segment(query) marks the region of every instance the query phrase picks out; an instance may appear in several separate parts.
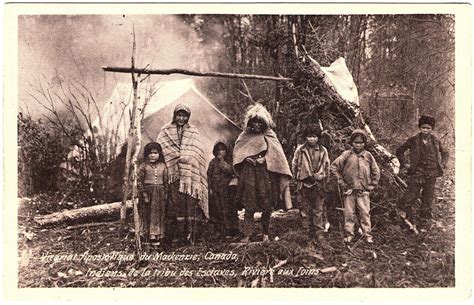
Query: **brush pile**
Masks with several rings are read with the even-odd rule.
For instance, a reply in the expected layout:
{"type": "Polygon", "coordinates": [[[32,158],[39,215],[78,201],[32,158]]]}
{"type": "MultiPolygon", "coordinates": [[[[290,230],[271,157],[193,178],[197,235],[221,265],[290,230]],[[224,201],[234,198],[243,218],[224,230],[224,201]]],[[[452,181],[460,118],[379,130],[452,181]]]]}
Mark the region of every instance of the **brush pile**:
{"type": "MultiPolygon", "coordinates": [[[[321,124],[325,131],[321,140],[328,150],[331,161],[341,154],[344,150],[349,149],[348,139],[354,129],[368,129],[358,106],[343,99],[324,78],[324,74],[316,62],[311,62],[310,64],[298,63],[293,83],[288,83],[284,91],[283,99],[287,101],[285,105],[284,116],[279,116],[280,133],[291,148],[304,141],[300,136],[305,126],[311,123],[321,124]]],[[[395,203],[401,193],[405,191],[406,185],[402,179],[394,174],[394,168],[398,166],[398,160],[393,156],[388,156],[383,147],[369,138],[369,142],[366,147],[375,157],[381,170],[381,178],[379,186],[372,195],[372,200],[376,203],[383,203],[386,208],[390,207],[395,209],[395,203]]],[[[335,186],[333,182],[333,188],[335,192],[335,186]]]]}

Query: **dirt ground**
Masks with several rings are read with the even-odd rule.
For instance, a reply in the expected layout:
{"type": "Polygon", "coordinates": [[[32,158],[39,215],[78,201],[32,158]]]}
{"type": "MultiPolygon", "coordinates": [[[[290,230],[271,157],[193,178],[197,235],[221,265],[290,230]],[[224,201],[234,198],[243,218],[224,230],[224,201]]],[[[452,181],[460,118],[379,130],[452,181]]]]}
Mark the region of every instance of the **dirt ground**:
{"type": "MultiPolygon", "coordinates": [[[[402,228],[392,205],[384,206],[383,202],[372,205],[372,224],[375,243],[371,245],[359,238],[348,246],[343,243],[339,210],[329,211],[330,229],[326,236],[326,243],[311,244],[301,224],[299,213],[295,210],[274,213],[272,217],[270,242],[256,242],[243,245],[227,242],[212,241],[212,232],[209,226],[205,227],[205,238],[193,246],[178,246],[166,252],[151,251],[140,261],[136,261],[134,255],[134,232],[120,234],[117,222],[102,223],[87,227],[69,227],[65,225],[53,227],[38,227],[32,220],[37,211],[35,200],[22,200],[23,204],[19,209],[18,252],[20,259],[18,287],[383,287],[387,288],[410,287],[455,287],[455,221],[454,174],[450,173],[437,181],[433,221],[430,231],[416,235],[402,228]]],[[[255,228],[259,231],[259,223],[255,228]]]]}

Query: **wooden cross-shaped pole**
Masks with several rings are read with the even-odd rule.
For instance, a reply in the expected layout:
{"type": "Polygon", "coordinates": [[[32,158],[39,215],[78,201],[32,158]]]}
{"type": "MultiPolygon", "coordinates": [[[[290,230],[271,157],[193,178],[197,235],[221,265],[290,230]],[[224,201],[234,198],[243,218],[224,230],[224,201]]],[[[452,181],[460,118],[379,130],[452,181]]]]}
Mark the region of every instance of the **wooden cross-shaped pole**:
{"type": "Polygon", "coordinates": [[[132,197],[134,213],[134,221],[136,242],[137,256],[139,257],[142,252],[140,237],[140,219],[138,214],[137,189],[136,173],[137,169],[137,160],[141,145],[141,112],[145,110],[138,106],[138,87],[140,75],[148,75],[157,74],[161,75],[180,74],[204,77],[216,77],[260,80],[281,81],[287,82],[292,80],[291,78],[249,74],[228,73],[216,72],[206,72],[194,71],[183,69],[158,69],[136,68],[135,65],[136,46],[135,37],[135,31],[133,26],[133,51],[131,61],[131,67],[115,67],[103,66],[102,69],[107,72],[124,73],[131,73],[133,89],[133,95],[132,110],[127,145],[126,161],[124,178],[123,197],[120,213],[120,218],[123,229],[125,227],[126,217],[126,203],[130,187],[130,165],[133,165],[134,175],[134,180],[132,186],[132,197]],[[133,159],[131,153],[135,138],[137,140],[133,159]]]}
{"type": "MultiPolygon", "coordinates": [[[[139,104],[138,91],[139,76],[132,72],[131,74],[132,80],[133,92],[132,109],[130,121],[130,125],[128,135],[125,167],[122,206],[120,212],[120,219],[123,230],[126,224],[126,203],[130,187],[130,168],[133,164],[133,173],[132,196],[136,249],[137,258],[139,259],[142,253],[142,248],[140,236],[140,219],[138,211],[137,188],[137,165],[138,156],[141,146],[141,113],[143,110],[139,104]],[[134,154],[132,158],[132,145],[136,145],[134,154]]],[[[133,47],[131,61],[131,68],[134,69],[135,65],[136,50],[135,31],[133,26],[133,47]]]]}

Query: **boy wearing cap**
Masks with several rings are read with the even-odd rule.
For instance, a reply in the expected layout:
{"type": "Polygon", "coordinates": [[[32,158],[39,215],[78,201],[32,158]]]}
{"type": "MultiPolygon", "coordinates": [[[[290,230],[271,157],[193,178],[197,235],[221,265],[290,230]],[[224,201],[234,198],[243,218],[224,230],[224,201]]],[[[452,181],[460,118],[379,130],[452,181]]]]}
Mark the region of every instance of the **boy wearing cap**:
{"type": "Polygon", "coordinates": [[[373,155],[364,148],[367,142],[367,136],[363,130],[357,129],[351,133],[350,142],[352,148],[343,152],[331,165],[331,172],[336,178],[344,199],[344,216],[346,237],[345,242],[350,242],[354,239],[355,211],[357,207],[360,225],[365,237],[367,243],[373,243],[373,238],[371,232],[370,207],[370,201],[369,194],[377,185],[380,178],[380,170],[373,155]]]}
{"type": "Polygon", "coordinates": [[[448,152],[443,146],[441,142],[432,134],[435,124],[435,120],[433,117],[424,115],[420,117],[418,126],[421,132],[410,138],[396,150],[396,155],[400,162],[402,168],[406,167],[406,162],[404,157],[404,153],[409,150],[408,187],[406,195],[402,198],[401,207],[406,213],[407,219],[413,224],[419,224],[423,232],[427,230],[432,217],[432,204],[434,197],[434,190],[436,178],[442,176],[449,156],[448,152]],[[419,197],[421,200],[421,206],[416,210],[416,203],[419,197]]]}
{"type": "Polygon", "coordinates": [[[309,235],[310,239],[318,238],[323,239],[324,226],[323,213],[324,208],[325,186],[329,177],[329,172],[330,162],[326,148],[320,144],[319,140],[321,137],[321,131],[318,125],[314,124],[309,124],[305,131],[304,135],[306,142],[298,147],[295,152],[292,162],[292,171],[297,182],[297,190],[298,194],[301,199],[301,209],[307,216],[307,220],[309,223],[309,235]]]}

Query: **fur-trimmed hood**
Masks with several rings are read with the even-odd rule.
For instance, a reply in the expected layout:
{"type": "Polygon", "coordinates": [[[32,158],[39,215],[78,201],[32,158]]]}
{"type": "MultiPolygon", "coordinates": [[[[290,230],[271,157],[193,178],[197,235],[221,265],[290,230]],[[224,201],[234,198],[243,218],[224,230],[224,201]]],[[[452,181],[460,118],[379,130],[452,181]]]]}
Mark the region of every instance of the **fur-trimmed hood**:
{"type": "Polygon", "coordinates": [[[275,126],[274,122],[271,115],[268,111],[263,105],[259,103],[255,103],[254,105],[249,106],[245,115],[244,124],[244,128],[247,128],[248,126],[249,121],[253,119],[258,119],[265,123],[267,127],[267,129],[270,128],[274,128],[275,126]]]}

